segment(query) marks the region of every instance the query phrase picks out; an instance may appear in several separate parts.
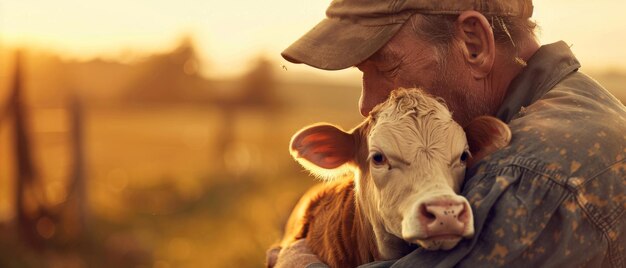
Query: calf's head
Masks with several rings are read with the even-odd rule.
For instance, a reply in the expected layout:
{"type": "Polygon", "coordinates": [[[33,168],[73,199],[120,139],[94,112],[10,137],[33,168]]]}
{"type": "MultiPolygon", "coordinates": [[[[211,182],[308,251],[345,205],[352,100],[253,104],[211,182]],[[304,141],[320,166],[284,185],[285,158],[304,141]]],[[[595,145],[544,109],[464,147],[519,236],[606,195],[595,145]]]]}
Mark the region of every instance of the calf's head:
{"type": "MultiPolygon", "coordinates": [[[[456,123],[443,102],[424,93],[418,89],[397,89],[392,92],[388,100],[378,105],[363,123],[351,131],[346,132],[330,124],[313,125],[298,132],[292,139],[290,147],[293,157],[306,168],[316,175],[329,179],[350,171],[355,173],[355,189],[358,206],[372,226],[380,253],[385,258],[398,257],[405,253],[408,243],[417,244],[429,250],[451,249],[463,238],[470,238],[474,233],[472,212],[468,201],[459,194],[467,163],[471,157],[470,149],[463,128],[456,123]]],[[[485,155],[485,149],[494,150],[507,144],[511,134],[505,124],[494,118],[483,118],[481,124],[471,123],[474,128],[470,132],[482,137],[473,150],[485,155]]]]}

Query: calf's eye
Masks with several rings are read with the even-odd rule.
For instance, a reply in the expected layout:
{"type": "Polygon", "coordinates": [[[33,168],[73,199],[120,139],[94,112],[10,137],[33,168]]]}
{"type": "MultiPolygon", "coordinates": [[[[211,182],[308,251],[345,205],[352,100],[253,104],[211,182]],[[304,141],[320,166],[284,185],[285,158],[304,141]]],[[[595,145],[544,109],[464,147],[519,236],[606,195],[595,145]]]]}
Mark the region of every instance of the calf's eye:
{"type": "Polygon", "coordinates": [[[377,152],[373,154],[371,160],[372,158],[372,162],[374,165],[378,165],[378,166],[387,164],[387,159],[384,154],[380,153],[381,152],[377,152]]]}
{"type": "Polygon", "coordinates": [[[466,162],[470,155],[468,151],[464,151],[461,156],[460,159],[461,162],[466,162]]]}

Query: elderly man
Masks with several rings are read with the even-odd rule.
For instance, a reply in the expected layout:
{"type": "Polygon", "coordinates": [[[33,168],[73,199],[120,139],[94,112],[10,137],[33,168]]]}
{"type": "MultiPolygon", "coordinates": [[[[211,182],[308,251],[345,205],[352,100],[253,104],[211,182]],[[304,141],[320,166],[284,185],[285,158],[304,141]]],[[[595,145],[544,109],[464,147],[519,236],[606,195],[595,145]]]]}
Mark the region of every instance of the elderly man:
{"type": "MultiPolygon", "coordinates": [[[[390,91],[398,87],[421,87],[445,100],[457,121],[463,125],[479,115],[493,115],[508,123],[513,133],[511,144],[481,161],[468,171],[462,194],[468,198],[475,214],[475,237],[448,251],[429,251],[418,249],[401,259],[369,264],[364,267],[473,267],[496,266],[626,267],[626,108],[594,80],[578,71],[580,65],[565,42],[540,46],[534,36],[535,24],[530,20],[533,10],[531,0],[334,0],[328,9],[326,18],[282,53],[284,58],[295,63],[304,63],[320,69],[335,70],[356,66],[363,74],[363,86],[359,107],[364,117],[377,104],[385,100],[390,91]]],[[[324,266],[311,255],[302,240],[283,250],[278,260],[278,266],[308,265],[324,266]]]]}

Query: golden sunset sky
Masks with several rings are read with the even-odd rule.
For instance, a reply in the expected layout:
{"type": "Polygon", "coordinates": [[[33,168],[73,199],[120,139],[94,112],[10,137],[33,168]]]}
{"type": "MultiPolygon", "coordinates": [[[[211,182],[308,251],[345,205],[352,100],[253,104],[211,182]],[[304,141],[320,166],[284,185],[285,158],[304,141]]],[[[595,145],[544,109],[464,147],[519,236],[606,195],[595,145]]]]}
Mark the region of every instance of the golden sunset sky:
{"type": "MultiPolygon", "coordinates": [[[[67,58],[87,59],[98,56],[109,58],[126,59],[170,49],[181,36],[188,34],[194,36],[206,65],[205,74],[216,77],[233,76],[244,71],[251,57],[262,54],[277,62],[277,67],[284,63],[290,70],[305,71],[311,68],[289,64],[279,56],[279,52],[322,19],[329,0],[272,0],[268,1],[248,0],[225,1],[209,0],[111,0],[103,1],[69,0],[44,1],[38,0],[1,0],[0,5],[0,47],[11,47],[25,45],[60,53],[67,58]]],[[[541,26],[540,41],[547,44],[561,39],[571,44],[586,70],[626,70],[626,0],[598,0],[594,1],[572,0],[535,0],[535,17],[541,26]]]]}

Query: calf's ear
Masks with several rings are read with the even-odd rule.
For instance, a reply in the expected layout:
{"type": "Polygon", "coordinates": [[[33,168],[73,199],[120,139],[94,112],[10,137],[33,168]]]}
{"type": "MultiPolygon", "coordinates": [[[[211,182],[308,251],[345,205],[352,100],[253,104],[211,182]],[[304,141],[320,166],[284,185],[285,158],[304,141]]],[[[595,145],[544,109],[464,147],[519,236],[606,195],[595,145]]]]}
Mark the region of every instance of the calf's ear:
{"type": "Polygon", "coordinates": [[[487,116],[481,116],[474,119],[466,126],[464,128],[472,156],[468,162],[468,166],[471,167],[480,160],[490,154],[508,145],[511,139],[511,132],[509,127],[503,122],[495,117],[487,116]]]}
{"type": "Polygon", "coordinates": [[[290,150],[292,157],[300,163],[304,167],[317,176],[328,179],[346,172],[345,168],[347,168],[349,164],[354,162],[357,144],[355,136],[329,124],[319,124],[304,128],[293,136],[290,145],[290,150]]]}

